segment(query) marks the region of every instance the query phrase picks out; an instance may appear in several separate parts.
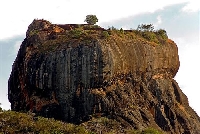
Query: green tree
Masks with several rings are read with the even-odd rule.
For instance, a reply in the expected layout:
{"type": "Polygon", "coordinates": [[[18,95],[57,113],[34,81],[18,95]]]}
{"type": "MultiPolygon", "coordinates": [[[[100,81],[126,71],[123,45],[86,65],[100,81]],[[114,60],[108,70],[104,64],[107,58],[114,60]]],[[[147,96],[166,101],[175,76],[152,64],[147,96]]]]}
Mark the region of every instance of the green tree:
{"type": "Polygon", "coordinates": [[[156,31],[157,35],[159,35],[161,38],[166,40],[167,39],[168,39],[167,33],[164,29],[160,29],[156,31]]]}
{"type": "Polygon", "coordinates": [[[86,22],[91,25],[97,24],[95,23],[98,22],[98,17],[97,19],[96,15],[87,15],[85,21],[86,22]]]}
{"type": "Polygon", "coordinates": [[[142,31],[153,31],[154,29],[154,28],[153,24],[141,24],[140,26],[139,24],[137,30],[142,31]]]}

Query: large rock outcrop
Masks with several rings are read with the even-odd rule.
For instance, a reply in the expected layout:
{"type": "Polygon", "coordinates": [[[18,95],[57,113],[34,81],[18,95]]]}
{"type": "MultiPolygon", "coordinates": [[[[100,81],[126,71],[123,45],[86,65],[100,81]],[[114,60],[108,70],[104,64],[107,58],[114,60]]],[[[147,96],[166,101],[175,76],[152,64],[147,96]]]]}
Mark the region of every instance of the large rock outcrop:
{"type": "Polygon", "coordinates": [[[200,119],[189,105],[187,97],[183,93],[174,79],[179,67],[178,49],[175,43],[169,39],[161,45],[150,42],[128,31],[120,35],[112,33],[112,31],[107,31],[101,28],[91,30],[87,28],[80,29],[80,25],[54,25],[44,20],[34,20],[27,30],[27,36],[23,41],[12,69],[8,84],[9,88],[8,98],[11,103],[11,109],[17,111],[30,111],[46,117],[52,117],[69,122],[78,123],[86,121],[91,119],[93,115],[106,116],[117,120],[127,127],[132,127],[136,129],[143,129],[147,127],[153,127],[168,133],[192,134],[196,134],[200,133],[200,119]],[[105,36],[105,32],[110,32],[109,37],[105,36]]]}

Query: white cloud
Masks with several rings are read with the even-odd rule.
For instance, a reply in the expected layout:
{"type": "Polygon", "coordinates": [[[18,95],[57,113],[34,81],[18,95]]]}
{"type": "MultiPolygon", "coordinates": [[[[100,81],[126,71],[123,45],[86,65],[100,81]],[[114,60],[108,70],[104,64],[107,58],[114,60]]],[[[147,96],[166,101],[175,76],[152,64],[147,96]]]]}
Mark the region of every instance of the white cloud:
{"type": "Polygon", "coordinates": [[[182,11],[185,12],[196,12],[200,10],[200,5],[198,0],[189,0],[191,1],[187,3],[185,7],[183,7],[182,11]]]}
{"type": "Polygon", "coordinates": [[[23,41],[16,41],[14,47],[14,54],[16,55],[17,54],[19,49],[22,42],[23,41]]]}
{"type": "Polygon", "coordinates": [[[157,19],[157,24],[161,24],[162,22],[161,16],[158,16],[157,19]]]}
{"type": "Polygon", "coordinates": [[[157,15],[157,19],[156,17],[157,21],[154,25],[157,30],[157,27],[162,23],[162,19],[160,15],[158,17],[157,15]]]}
{"type": "MultiPolygon", "coordinates": [[[[96,14],[100,22],[110,21],[126,17],[131,16],[144,12],[153,12],[164,7],[168,5],[175,4],[183,2],[187,2],[187,0],[177,0],[159,1],[155,0],[149,1],[144,0],[136,1],[128,0],[124,1],[116,0],[100,0],[102,1],[94,0],[61,0],[57,1],[51,0],[36,0],[32,1],[22,0],[7,0],[1,2],[0,6],[0,10],[1,14],[0,15],[1,19],[0,32],[0,39],[11,37],[15,35],[20,35],[25,33],[29,24],[31,23],[34,18],[46,19],[54,23],[83,23],[84,19],[87,14],[96,14]]],[[[196,1],[191,1],[187,8],[191,8],[198,4],[192,4],[196,1]]]]}

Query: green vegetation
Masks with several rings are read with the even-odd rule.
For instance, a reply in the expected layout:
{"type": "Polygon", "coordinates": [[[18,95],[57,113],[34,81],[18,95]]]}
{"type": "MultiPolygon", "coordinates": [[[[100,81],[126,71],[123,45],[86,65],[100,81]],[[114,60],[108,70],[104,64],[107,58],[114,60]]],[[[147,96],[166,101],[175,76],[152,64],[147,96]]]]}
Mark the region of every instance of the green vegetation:
{"type": "Polygon", "coordinates": [[[108,28],[108,30],[112,30],[117,31],[118,29],[113,26],[112,26],[108,28]]]}
{"type": "Polygon", "coordinates": [[[153,128],[148,128],[144,130],[140,133],[143,134],[160,134],[162,133],[157,130],[153,128]]]}
{"type": "Polygon", "coordinates": [[[97,19],[96,15],[87,15],[85,21],[86,22],[91,25],[97,24],[95,23],[98,22],[98,17],[97,19]]]}
{"type": "MultiPolygon", "coordinates": [[[[161,44],[159,45],[163,45],[168,41],[169,43],[169,40],[166,32],[164,29],[154,30],[154,28],[153,24],[142,24],[138,26],[136,30],[126,30],[122,29],[122,28],[118,29],[113,26],[106,29],[102,28],[98,25],[94,25],[98,20],[96,16],[97,15],[87,15],[85,20],[89,25],[82,24],[78,24],[70,29],[61,32],[49,31],[51,33],[47,35],[45,34],[44,34],[42,29],[38,30],[33,28],[33,30],[29,32],[29,36],[34,38],[33,39],[33,40],[37,40],[36,38],[43,39],[49,39],[47,40],[42,40],[42,45],[38,45],[38,50],[42,52],[50,52],[56,50],[60,48],[69,47],[66,44],[70,44],[70,42],[76,42],[76,41],[80,42],[85,42],[88,44],[92,40],[96,40],[100,39],[108,41],[112,41],[114,40],[117,42],[121,42],[121,43],[128,40],[134,40],[134,42],[138,42],[138,41],[142,44],[147,43],[147,44],[155,46],[161,44]],[[48,37],[42,37],[44,36],[50,36],[48,37]],[[65,46],[61,45],[65,44],[65,46]],[[34,36],[37,35],[39,36],[34,36]]],[[[51,25],[49,21],[47,25],[51,25]]]]}
{"type": "Polygon", "coordinates": [[[130,134],[163,134],[163,133],[153,128],[147,128],[143,130],[128,130],[127,133],[130,134]]]}
{"type": "Polygon", "coordinates": [[[104,117],[93,115],[92,120],[83,123],[79,125],[76,125],[55,120],[56,119],[50,118],[46,118],[38,116],[34,116],[36,115],[32,113],[23,113],[7,110],[9,111],[1,110],[0,113],[0,133],[6,133],[11,134],[16,133],[20,134],[23,133],[40,134],[97,134],[101,132],[105,134],[113,134],[124,131],[122,132],[129,134],[163,134],[157,130],[152,128],[148,128],[144,130],[133,130],[127,129],[122,127],[120,122],[116,122],[118,121],[104,117]]]}
{"type": "Polygon", "coordinates": [[[163,44],[167,41],[168,37],[166,31],[164,29],[154,30],[154,28],[153,24],[142,24],[140,25],[139,25],[136,31],[134,32],[138,35],[148,40],[149,41],[154,42],[158,44],[163,44]]]}
{"type": "Polygon", "coordinates": [[[103,39],[104,38],[108,38],[109,37],[109,33],[107,31],[103,31],[102,34],[103,39]]]}
{"type": "Polygon", "coordinates": [[[148,31],[152,32],[154,29],[154,28],[153,24],[141,24],[140,26],[139,24],[137,30],[140,31],[144,31],[142,32],[148,31]]]}
{"type": "Polygon", "coordinates": [[[89,132],[84,127],[62,122],[61,121],[57,121],[53,119],[49,119],[41,117],[35,117],[31,114],[28,114],[11,111],[5,111],[0,113],[0,134],[1,132],[6,133],[34,133],[39,134],[37,133],[46,134],[48,133],[53,134],[69,134],[73,133],[80,134],[88,134],[89,132]]]}
{"type": "MultiPolygon", "coordinates": [[[[154,28],[152,24],[144,25],[143,23],[140,27],[140,24],[136,30],[128,30],[118,29],[113,26],[108,28],[108,29],[101,28],[100,26],[96,25],[82,25],[80,24],[76,26],[78,27],[73,27],[73,28],[64,32],[58,33],[54,33],[54,37],[53,38],[49,37],[49,39],[42,42],[42,45],[36,45],[38,49],[35,49],[35,51],[39,51],[42,53],[46,53],[54,51],[58,51],[56,50],[61,49],[67,48],[72,46],[72,42],[74,42],[73,44],[78,44],[76,43],[81,42],[89,45],[91,41],[98,40],[113,42],[114,41],[118,43],[122,43],[127,44],[124,42],[129,42],[143,44],[148,44],[153,46],[160,45],[164,45],[165,43],[170,41],[168,38],[166,31],[162,29],[156,30],[154,30],[154,28]]],[[[31,38],[32,36],[35,41],[36,39],[34,38],[42,37],[43,35],[44,34],[37,30],[33,30],[30,32],[31,38]],[[40,35],[38,36],[33,36],[35,35],[40,35]]]]}
{"type": "Polygon", "coordinates": [[[37,34],[41,31],[37,30],[32,30],[31,32],[30,30],[29,36],[32,36],[37,34]]]}
{"type": "Polygon", "coordinates": [[[156,33],[158,39],[161,44],[165,43],[168,38],[167,33],[164,29],[160,29],[154,32],[156,33]]]}
{"type": "Polygon", "coordinates": [[[85,35],[86,34],[82,28],[75,28],[77,29],[73,29],[69,31],[69,36],[70,34],[72,38],[80,38],[80,37],[85,35]]]}

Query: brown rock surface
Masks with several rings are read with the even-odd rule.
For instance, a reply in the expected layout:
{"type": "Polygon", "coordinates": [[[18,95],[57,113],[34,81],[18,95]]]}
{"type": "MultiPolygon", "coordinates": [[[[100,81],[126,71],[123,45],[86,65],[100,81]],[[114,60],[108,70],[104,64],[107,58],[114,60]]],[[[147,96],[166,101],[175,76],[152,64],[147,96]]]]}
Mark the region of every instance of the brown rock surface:
{"type": "Polygon", "coordinates": [[[11,103],[11,109],[17,111],[30,111],[46,117],[52,117],[69,122],[79,123],[89,120],[94,115],[107,116],[117,120],[127,127],[132,127],[136,129],[142,129],[148,127],[153,127],[168,133],[181,134],[196,134],[200,133],[200,119],[193,109],[189,106],[187,98],[178,86],[177,82],[173,79],[177,72],[179,67],[178,49],[175,43],[169,39],[166,43],[159,45],[148,41],[142,38],[135,36],[118,37],[110,35],[109,39],[100,38],[99,36],[91,37],[87,34],[79,38],[69,37],[70,30],[65,30],[58,25],[54,25],[44,20],[34,20],[27,31],[27,36],[24,40],[21,46],[16,59],[13,65],[12,71],[8,82],[9,88],[9,92],[8,96],[11,103]]]}

